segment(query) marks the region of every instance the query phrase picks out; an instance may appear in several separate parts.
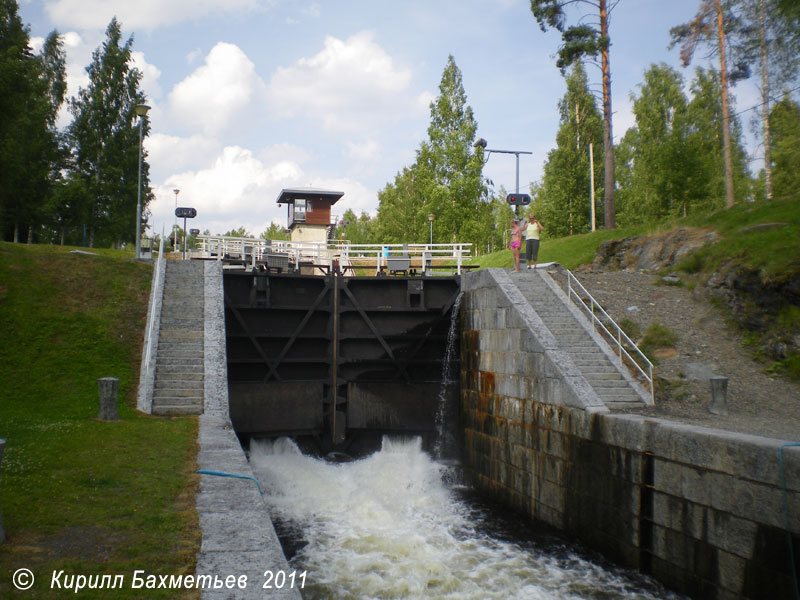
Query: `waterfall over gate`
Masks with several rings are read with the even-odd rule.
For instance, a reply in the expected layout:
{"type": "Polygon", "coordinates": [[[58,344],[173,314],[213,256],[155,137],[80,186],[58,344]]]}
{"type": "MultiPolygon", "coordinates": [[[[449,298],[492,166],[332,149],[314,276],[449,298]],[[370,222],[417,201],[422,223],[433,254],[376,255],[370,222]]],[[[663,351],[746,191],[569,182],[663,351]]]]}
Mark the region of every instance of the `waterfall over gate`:
{"type": "MultiPolygon", "coordinates": [[[[231,271],[224,273],[226,335],[230,414],[237,432],[246,436],[271,436],[286,435],[313,442],[317,451],[358,447],[375,450],[383,433],[400,432],[422,435],[427,444],[432,443],[448,343],[451,347],[450,370],[457,373],[458,355],[456,334],[447,342],[460,289],[461,276],[413,277],[343,277],[333,272],[325,277],[255,271],[231,271]]],[[[447,386],[446,394],[456,399],[459,386],[447,386]]]]}

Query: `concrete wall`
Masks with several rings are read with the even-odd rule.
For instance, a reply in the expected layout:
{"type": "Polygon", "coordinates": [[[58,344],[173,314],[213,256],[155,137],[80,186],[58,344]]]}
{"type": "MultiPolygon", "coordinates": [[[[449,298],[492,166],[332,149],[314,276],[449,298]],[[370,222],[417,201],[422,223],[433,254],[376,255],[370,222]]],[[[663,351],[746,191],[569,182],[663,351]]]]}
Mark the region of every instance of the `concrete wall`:
{"type": "Polygon", "coordinates": [[[783,447],[787,511],[785,507],[778,455],[786,442],[607,411],[502,269],[488,269],[464,276],[462,313],[462,411],[465,463],[477,486],[529,517],[571,534],[620,563],[652,574],[669,587],[698,598],[792,598],[793,583],[786,524],[788,520],[794,547],[795,568],[800,569],[800,452],[799,447],[783,447]]]}

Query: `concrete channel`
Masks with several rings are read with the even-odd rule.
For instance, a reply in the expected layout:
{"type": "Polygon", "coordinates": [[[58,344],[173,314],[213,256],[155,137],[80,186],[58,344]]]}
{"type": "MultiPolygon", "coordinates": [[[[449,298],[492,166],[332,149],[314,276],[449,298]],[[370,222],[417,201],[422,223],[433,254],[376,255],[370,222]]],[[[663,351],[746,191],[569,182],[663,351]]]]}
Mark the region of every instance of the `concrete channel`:
{"type": "MultiPolygon", "coordinates": [[[[476,486],[510,507],[579,539],[622,564],[649,573],[673,589],[700,598],[788,598],[800,553],[791,558],[790,547],[800,548],[800,447],[777,440],[741,435],[608,410],[574,362],[562,349],[504,270],[486,269],[464,276],[462,316],[462,416],[465,469],[471,473],[476,486]]],[[[247,576],[247,589],[205,590],[203,598],[301,598],[297,589],[264,590],[265,572],[291,574],[252,470],[229,417],[222,264],[211,261],[204,265],[205,359],[205,412],[200,417],[198,469],[237,476],[202,474],[197,506],[203,538],[197,562],[197,575],[247,576]]]]}

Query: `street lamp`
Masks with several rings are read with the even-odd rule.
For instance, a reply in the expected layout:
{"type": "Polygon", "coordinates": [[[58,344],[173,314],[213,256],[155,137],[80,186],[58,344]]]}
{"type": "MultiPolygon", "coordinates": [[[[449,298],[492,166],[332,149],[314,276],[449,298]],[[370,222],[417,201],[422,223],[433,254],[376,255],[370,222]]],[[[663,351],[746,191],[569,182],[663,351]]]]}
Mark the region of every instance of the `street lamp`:
{"type": "MultiPolygon", "coordinates": [[[[516,158],[516,193],[519,193],[519,154],[527,154],[531,156],[532,152],[524,151],[491,149],[487,149],[487,142],[484,138],[480,138],[472,145],[476,148],[483,148],[488,154],[484,163],[485,165],[488,161],[491,153],[497,153],[514,154],[516,158]]],[[[518,217],[518,205],[516,208],[518,217]]]]}
{"type": "Polygon", "coordinates": [[[136,226],[135,258],[140,260],[141,254],[141,226],[142,204],[142,165],[143,143],[143,123],[150,106],[143,104],[137,104],[135,107],[135,112],[139,118],[139,163],[137,201],[136,226]]]}
{"type": "MultiPolygon", "coordinates": [[[[175,218],[173,230],[173,253],[177,247],[177,228],[178,230],[177,221],[177,215],[175,218]]],[[[181,189],[174,188],[173,191],[175,195],[175,208],[177,212],[177,206],[178,195],[181,189]]]]}
{"type": "Polygon", "coordinates": [[[432,245],[432,230],[433,222],[435,218],[435,214],[428,214],[428,219],[430,223],[430,245],[432,245]]]}

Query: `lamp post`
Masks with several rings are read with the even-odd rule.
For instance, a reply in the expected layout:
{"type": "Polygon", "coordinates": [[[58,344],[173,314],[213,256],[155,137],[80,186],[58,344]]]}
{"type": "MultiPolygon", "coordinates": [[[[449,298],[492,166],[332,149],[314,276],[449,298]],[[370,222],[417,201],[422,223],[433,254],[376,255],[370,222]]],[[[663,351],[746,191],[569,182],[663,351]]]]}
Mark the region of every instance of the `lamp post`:
{"type": "Polygon", "coordinates": [[[138,180],[137,201],[136,224],[135,259],[139,260],[141,256],[141,225],[142,203],[142,165],[143,143],[143,123],[150,106],[143,104],[136,104],[135,111],[139,119],[139,159],[138,180]]]}
{"type": "MultiPolygon", "coordinates": [[[[173,230],[173,253],[177,247],[177,228],[178,230],[177,221],[177,215],[175,218],[173,230]]],[[[178,195],[181,189],[174,188],[173,191],[175,195],[175,210],[177,210],[178,204],[177,205],[178,195]]]]}
{"type": "Polygon", "coordinates": [[[430,245],[432,245],[432,230],[433,222],[435,218],[435,214],[430,214],[429,213],[428,218],[430,225],[430,245]]]}
{"type": "MultiPolygon", "coordinates": [[[[534,153],[527,151],[509,150],[491,149],[487,149],[487,142],[484,138],[480,138],[472,145],[476,148],[483,148],[488,154],[484,163],[485,165],[488,161],[491,153],[495,153],[514,154],[516,158],[516,185],[515,192],[519,194],[519,154],[526,154],[530,155],[534,153]]],[[[517,205],[516,210],[517,217],[519,209],[517,205]]]]}

